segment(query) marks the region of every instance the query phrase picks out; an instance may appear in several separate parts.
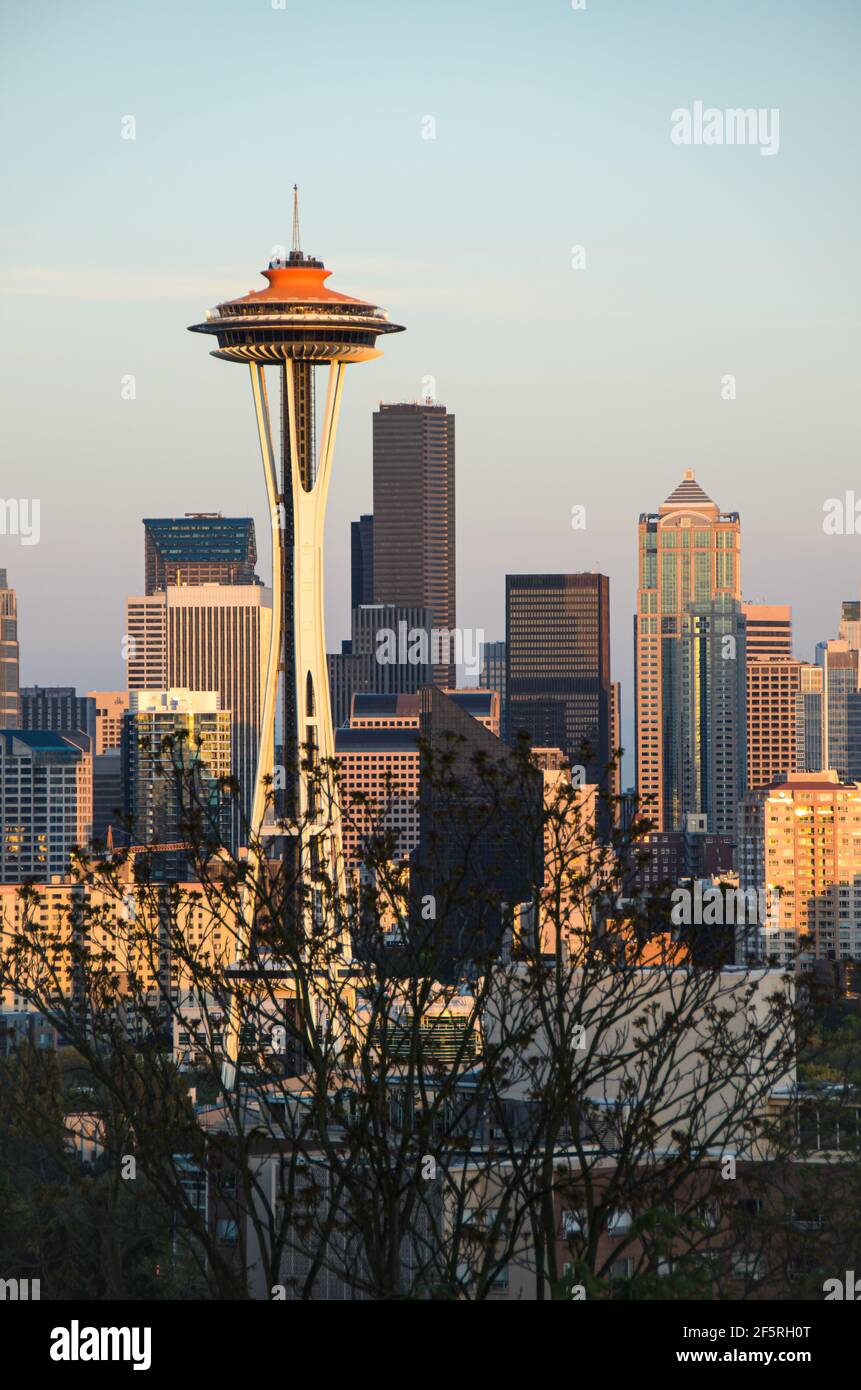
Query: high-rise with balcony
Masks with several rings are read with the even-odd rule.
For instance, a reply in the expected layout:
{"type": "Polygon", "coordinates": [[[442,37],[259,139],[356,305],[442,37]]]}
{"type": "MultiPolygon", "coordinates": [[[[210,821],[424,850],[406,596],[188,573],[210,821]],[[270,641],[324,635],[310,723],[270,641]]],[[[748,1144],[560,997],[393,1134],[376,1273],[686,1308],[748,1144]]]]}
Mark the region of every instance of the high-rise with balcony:
{"type": "Polygon", "coordinates": [[[836,960],[861,959],[861,786],[841,782],[836,770],[816,773],[799,772],[770,787],[751,790],[744,796],[740,814],[739,855],[739,888],[756,891],[764,908],[754,926],[746,928],[740,944],[740,959],[775,959],[780,966],[792,965],[796,958],[836,960]]]}
{"type": "Polygon", "coordinates": [[[16,592],[8,586],[7,569],[0,569],[0,728],[20,728],[19,687],[19,675],[20,657],[18,637],[17,604],[16,592]]]}
{"type": "Polygon", "coordinates": [[[68,875],[71,849],[85,845],[89,842],[92,820],[92,761],[90,736],[74,732],[17,729],[0,731],[0,793],[3,809],[0,825],[0,883],[18,883],[28,880],[47,881],[54,875],[68,875]]]}
{"type": "Polygon", "coordinates": [[[189,876],[188,856],[174,846],[183,839],[186,822],[194,825],[204,843],[225,844],[230,832],[230,808],[221,788],[231,769],[231,713],[221,710],[217,693],[182,689],[131,692],[129,713],[125,716],[122,752],[126,810],[131,822],[132,842],[156,850],[167,845],[173,845],[161,863],[161,872],[176,879],[189,876]]]}
{"type": "MultiPolygon", "coordinates": [[[[726,788],[719,799],[725,808],[729,787],[738,784],[739,760],[743,789],[746,736],[744,726],[730,739],[726,721],[734,717],[746,722],[743,666],[733,672],[712,666],[712,713],[699,701],[695,655],[717,661],[744,661],[744,644],[738,640],[745,627],[740,602],[740,525],[738,513],[721,511],[687,469],[683,479],[655,513],[642,513],[639,520],[639,565],[635,641],[637,783],[642,812],[661,830],[680,829],[687,813],[702,813],[703,775],[710,764],[712,782],[726,788]],[[697,753],[696,726],[707,730],[713,717],[725,725],[705,756],[697,753]],[[731,767],[722,769],[719,758],[730,757],[731,767]],[[692,755],[699,761],[689,766],[692,755]]],[[[709,820],[708,831],[721,834],[721,828],[709,820]]]]}
{"type": "MultiPolygon", "coordinates": [[[[374,541],[374,598],[376,602],[430,610],[435,630],[452,633],[456,625],[455,511],[455,420],[444,405],[427,402],[382,404],[373,417],[374,541]]],[[[434,664],[433,681],[440,686],[455,685],[454,657],[434,664]]]]}

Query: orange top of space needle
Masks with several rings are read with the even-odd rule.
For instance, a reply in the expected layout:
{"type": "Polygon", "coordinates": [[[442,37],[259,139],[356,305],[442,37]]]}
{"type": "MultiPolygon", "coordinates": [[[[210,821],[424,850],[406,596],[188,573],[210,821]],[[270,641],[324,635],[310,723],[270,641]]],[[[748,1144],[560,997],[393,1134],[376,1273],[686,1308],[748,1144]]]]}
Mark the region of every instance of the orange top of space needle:
{"type": "Polygon", "coordinates": [[[191,326],[189,331],[216,335],[219,344],[211,355],[233,361],[281,362],[289,358],[319,362],[367,360],[381,355],[375,346],[378,335],[402,331],[402,326],[391,323],[385,310],[368,302],[336,292],[324,283],[331,275],[322,262],[302,254],[299,243],[298,190],[294,184],[293,250],[285,260],[273,260],[262,274],[268,282],[266,288],[224,302],[208,312],[205,322],[191,326]]]}

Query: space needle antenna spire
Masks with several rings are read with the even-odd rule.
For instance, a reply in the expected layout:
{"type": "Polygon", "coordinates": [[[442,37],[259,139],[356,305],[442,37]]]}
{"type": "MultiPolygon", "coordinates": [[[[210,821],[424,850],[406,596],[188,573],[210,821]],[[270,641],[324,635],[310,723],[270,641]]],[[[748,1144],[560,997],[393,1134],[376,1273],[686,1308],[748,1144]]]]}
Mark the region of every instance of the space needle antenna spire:
{"type": "Polygon", "coordinates": [[[292,251],[294,256],[301,257],[300,234],[298,186],[294,183],[293,190],[293,221],[292,244],[292,251]]]}

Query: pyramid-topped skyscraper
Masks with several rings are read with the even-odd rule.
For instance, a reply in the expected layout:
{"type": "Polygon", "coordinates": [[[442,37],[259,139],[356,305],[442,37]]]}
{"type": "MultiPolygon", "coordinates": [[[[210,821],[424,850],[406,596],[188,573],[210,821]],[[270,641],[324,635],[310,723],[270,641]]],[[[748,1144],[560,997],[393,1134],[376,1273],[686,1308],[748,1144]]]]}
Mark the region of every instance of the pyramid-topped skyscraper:
{"type": "Polygon", "coordinates": [[[696,479],[692,469],[687,472],[656,513],[642,513],[639,519],[639,557],[637,611],[635,621],[637,778],[642,812],[661,830],[682,829],[686,814],[706,815],[709,832],[731,835],[736,797],[744,791],[745,714],[744,619],[741,612],[740,523],[736,512],[722,512],[696,479]]]}

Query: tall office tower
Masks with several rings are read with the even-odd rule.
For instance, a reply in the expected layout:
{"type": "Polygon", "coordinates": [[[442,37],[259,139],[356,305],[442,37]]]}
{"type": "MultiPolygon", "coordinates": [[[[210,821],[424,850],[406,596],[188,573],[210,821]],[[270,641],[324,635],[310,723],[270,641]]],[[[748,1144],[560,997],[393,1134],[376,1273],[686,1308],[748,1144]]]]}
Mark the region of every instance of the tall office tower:
{"type": "Polygon", "coordinates": [[[748,661],[763,658],[768,659],[792,656],[792,638],[791,607],[787,605],[769,605],[744,602],[741,607],[745,617],[748,661]]]}
{"type": "Polygon", "coordinates": [[[797,767],[797,709],[803,663],[786,656],[752,658],[748,647],[747,658],[747,786],[753,789],[783,779],[797,767]]]}
{"type": "Polygon", "coordinates": [[[195,588],[171,587],[166,591],[166,641],[168,688],[218,692],[222,710],[229,711],[231,724],[231,768],[239,789],[238,804],[234,806],[231,842],[234,847],[246,843],[257,772],[266,666],[272,619],[271,592],[259,585],[240,586],[202,585],[195,588]]]}
{"type": "MultiPolygon", "coordinates": [[[[360,867],[367,838],[377,827],[395,835],[394,860],[403,862],[417,846],[419,830],[419,804],[421,693],[393,694],[356,693],[353,697],[348,726],[336,729],[336,751],[340,764],[347,805],[342,810],[345,860],[349,866],[360,867]],[[369,806],[353,804],[352,793],[363,792],[369,799],[369,806]]],[[[498,739],[500,724],[499,694],[490,691],[452,690],[444,693],[466,714],[498,739]]]]}
{"type": "Polygon", "coordinates": [[[374,515],[364,514],[358,520],[351,523],[351,609],[374,602],[373,581],[374,549],[374,515]]]}
{"type": "Polygon", "coordinates": [[[747,941],[741,942],[740,959],[776,957],[780,966],[790,965],[801,952],[806,959],[861,959],[861,788],[854,784],[842,784],[835,771],[790,774],[781,784],[747,792],[740,813],[739,864],[740,889],[769,896],[762,904],[767,921],[747,931],[747,941]],[[801,942],[802,936],[811,938],[805,947],[801,942]]]}
{"type": "Polygon", "coordinates": [[[723,595],[708,602],[691,603],[679,617],[680,637],[677,647],[678,663],[671,695],[678,721],[664,742],[669,754],[667,775],[672,803],[680,808],[680,826],[688,815],[704,816],[707,832],[730,837],[736,830],[738,804],[746,788],[747,760],[747,707],[745,644],[745,622],[739,602],[723,595]]]}
{"type": "MultiPolygon", "coordinates": [[[[266,661],[272,617],[271,591],[259,585],[205,585],[170,587],[159,595],[128,599],[129,623],[137,612],[147,625],[147,643],[138,644],[134,658],[130,655],[128,666],[129,690],[181,688],[196,691],[215,691],[231,717],[232,774],[238,782],[239,794],[234,810],[231,843],[234,850],[246,842],[247,827],[252,808],[262,714],[266,661]],[[161,673],[162,681],[147,686],[140,683],[147,671],[161,673]]],[[[269,776],[276,764],[273,753],[269,776]]]]}
{"type": "Polygon", "coordinates": [[[0,569],[0,728],[20,728],[19,683],[20,656],[18,636],[16,592],[8,586],[6,569],[0,569]]]}
{"type": "Polygon", "coordinates": [[[848,641],[841,639],[833,639],[817,643],[816,664],[823,670],[823,699],[822,706],[824,767],[837,773],[842,780],[850,780],[850,761],[854,764],[856,760],[854,750],[850,751],[847,704],[849,696],[858,691],[859,651],[850,647],[848,641]]]}
{"type": "Polygon", "coordinates": [[[92,819],[92,759],[90,738],[84,733],[21,729],[0,731],[0,798],[3,808],[0,836],[0,883],[19,883],[26,880],[48,881],[54,875],[68,875],[71,849],[89,843],[92,819]]]}
{"type": "Polygon", "coordinates": [[[380,604],[365,604],[352,609],[352,637],[341,653],[329,654],[327,660],[333,727],[341,727],[349,719],[352,694],[361,692],[388,695],[414,692],[431,681],[433,650],[432,616],[429,610],[380,604]]]}
{"type": "Polygon", "coordinates": [[[96,733],[96,712],[95,701],[89,696],[79,697],[73,687],[34,687],[21,687],[21,728],[31,730],[41,729],[61,732],[80,731],[86,733],[95,745],[96,733]]]}
{"type": "Polygon", "coordinates": [[[844,601],[841,606],[841,616],[838,634],[839,638],[845,640],[852,649],[858,650],[861,646],[861,604],[857,601],[844,601]]]}
{"type": "Polygon", "coordinates": [[[511,749],[477,721],[448,694],[432,686],[421,690],[421,739],[429,755],[421,770],[419,796],[419,842],[410,860],[410,934],[417,947],[429,950],[428,971],[435,978],[452,982],[496,952],[513,936],[518,905],[533,902],[541,886],[544,872],[543,833],[544,776],[539,768],[516,765],[511,749]],[[430,920],[422,908],[431,898],[435,912],[430,920]]]}
{"type": "MultiPolygon", "coordinates": [[[[131,819],[132,843],[155,848],[182,842],[184,819],[192,816],[206,840],[224,845],[230,834],[231,809],[219,785],[231,772],[231,719],[229,711],[221,710],[218,693],[173,688],[161,691],[136,691],[130,693],[130,707],[124,722],[122,754],[126,812],[131,819]]],[[[185,877],[188,872],[188,856],[174,848],[160,866],[171,877],[185,877]]]]}
{"type": "Polygon", "coordinates": [[[696,481],[692,470],[687,470],[681,483],[655,513],[641,513],[639,520],[639,569],[635,639],[637,788],[642,812],[662,831],[680,828],[684,811],[679,792],[681,773],[674,763],[680,713],[675,702],[681,697],[680,654],[684,614],[691,603],[707,603],[717,598],[740,599],[740,526],[738,513],[723,513],[696,481]]]}
{"type": "Polygon", "coordinates": [[[166,594],[162,591],[152,595],[131,597],[126,600],[126,631],[123,644],[127,665],[127,690],[161,689],[167,686],[166,643],[166,594]]]}
{"type": "Polygon", "coordinates": [[[506,682],[507,670],[506,645],[504,641],[484,642],[481,646],[479,684],[482,688],[498,690],[500,696],[502,725],[506,727],[506,682]]]}
{"type": "Polygon", "coordinates": [[[145,535],[145,592],[150,595],[173,585],[225,584],[250,585],[260,582],[255,573],[257,554],[254,521],[250,518],[225,518],[219,513],[187,513],[184,517],[168,519],[144,519],[145,535]]]}
{"type": "Polygon", "coordinates": [[[124,714],[128,711],[128,691],[90,691],[87,696],[95,701],[96,709],[96,740],[95,753],[98,758],[110,749],[119,748],[121,744],[124,714]]]}
{"type": "MultiPolygon", "coordinates": [[[[617,755],[621,747],[621,683],[613,681],[611,685],[610,706],[610,755],[615,761],[611,777],[609,792],[615,798],[621,797],[621,759],[617,755]]],[[[617,806],[617,819],[620,810],[617,806]]]]}
{"type": "Polygon", "coordinates": [[[123,844],[126,838],[123,820],[125,809],[122,748],[118,745],[96,754],[93,759],[93,793],[92,838],[93,846],[105,848],[108,843],[109,831],[113,845],[123,844]]]}
{"type": "MultiPolygon", "coordinates": [[[[443,405],[427,403],[382,404],[373,417],[374,529],[374,601],[431,610],[433,627],[442,632],[454,631],[456,622],[455,517],[455,419],[443,405]]],[[[456,678],[454,658],[434,663],[433,683],[443,686],[454,686],[456,678]]]]}
{"type": "Polygon", "coordinates": [[[598,573],[575,574],[506,575],[507,738],[512,742],[524,731],[537,747],[560,747],[574,766],[582,764],[581,745],[588,745],[583,782],[606,786],[610,749],[611,714],[609,580],[598,573]]]}
{"type": "Polygon", "coordinates": [[[795,770],[801,772],[819,772],[825,765],[824,724],[824,672],[822,667],[802,662],[799,675],[799,690],[796,696],[796,747],[795,770]]]}

